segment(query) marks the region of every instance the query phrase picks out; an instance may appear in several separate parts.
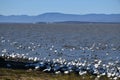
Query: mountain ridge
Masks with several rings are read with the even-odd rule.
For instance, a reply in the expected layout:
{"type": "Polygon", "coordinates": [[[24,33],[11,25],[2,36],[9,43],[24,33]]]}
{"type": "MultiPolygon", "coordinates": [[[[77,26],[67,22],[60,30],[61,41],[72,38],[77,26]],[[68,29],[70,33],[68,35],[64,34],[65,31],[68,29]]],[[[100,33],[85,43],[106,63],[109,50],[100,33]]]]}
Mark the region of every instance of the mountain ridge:
{"type": "Polygon", "coordinates": [[[86,14],[82,15],[76,14],[67,14],[55,12],[50,12],[52,13],[46,13],[35,16],[23,15],[10,15],[8,16],[0,15],[0,22],[7,22],[14,23],[12,22],[25,23],[29,23],[44,22],[60,22],[69,21],[73,21],[88,22],[120,22],[120,14],[86,14]]]}

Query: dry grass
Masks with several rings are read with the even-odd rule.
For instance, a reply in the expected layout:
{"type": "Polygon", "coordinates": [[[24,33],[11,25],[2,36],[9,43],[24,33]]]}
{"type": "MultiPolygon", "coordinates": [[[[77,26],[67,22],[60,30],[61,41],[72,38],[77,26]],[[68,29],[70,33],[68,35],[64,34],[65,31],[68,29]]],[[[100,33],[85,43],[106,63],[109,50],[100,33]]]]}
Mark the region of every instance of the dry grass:
{"type": "Polygon", "coordinates": [[[26,70],[17,70],[9,69],[1,68],[0,71],[0,80],[110,80],[106,77],[105,76],[98,79],[94,79],[97,77],[95,76],[93,76],[88,74],[81,76],[77,75],[73,73],[67,75],[61,74],[57,75],[50,73],[43,73],[45,72],[30,70],[32,71],[28,70],[30,71],[26,70]]]}

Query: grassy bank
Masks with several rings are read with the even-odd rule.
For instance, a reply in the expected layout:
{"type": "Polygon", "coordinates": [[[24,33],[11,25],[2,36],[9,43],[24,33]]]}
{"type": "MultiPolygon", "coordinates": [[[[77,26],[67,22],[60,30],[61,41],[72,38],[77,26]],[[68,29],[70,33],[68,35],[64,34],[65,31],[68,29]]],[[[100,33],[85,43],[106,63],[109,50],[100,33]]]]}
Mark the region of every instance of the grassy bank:
{"type": "Polygon", "coordinates": [[[2,68],[0,68],[0,80],[110,80],[106,77],[102,77],[98,79],[96,76],[93,76],[88,74],[81,76],[77,75],[73,73],[65,75],[66,74],[61,74],[57,75],[50,73],[45,73],[40,71],[28,70],[17,70],[2,68]]]}

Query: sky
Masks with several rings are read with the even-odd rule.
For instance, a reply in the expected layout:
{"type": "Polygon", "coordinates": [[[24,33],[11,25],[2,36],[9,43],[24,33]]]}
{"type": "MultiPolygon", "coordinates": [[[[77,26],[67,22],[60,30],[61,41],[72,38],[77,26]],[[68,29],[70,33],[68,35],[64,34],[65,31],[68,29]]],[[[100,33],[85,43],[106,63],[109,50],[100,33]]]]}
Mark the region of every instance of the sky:
{"type": "Polygon", "coordinates": [[[37,15],[49,12],[57,12],[69,14],[120,14],[120,0],[0,0],[0,15],[37,15]]]}

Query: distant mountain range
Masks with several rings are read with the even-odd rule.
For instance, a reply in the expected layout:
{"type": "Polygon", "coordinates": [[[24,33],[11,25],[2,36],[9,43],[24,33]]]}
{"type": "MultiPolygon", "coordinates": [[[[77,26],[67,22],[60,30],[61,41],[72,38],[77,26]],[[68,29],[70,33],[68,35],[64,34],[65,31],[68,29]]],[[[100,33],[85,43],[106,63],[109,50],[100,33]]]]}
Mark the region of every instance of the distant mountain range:
{"type": "Polygon", "coordinates": [[[56,13],[46,13],[39,15],[35,16],[21,15],[12,15],[8,16],[0,15],[0,20],[1,24],[2,22],[15,23],[13,22],[18,23],[29,23],[44,22],[58,22],[71,21],[75,21],[80,22],[78,21],[83,22],[120,22],[120,14],[108,14],[110,15],[106,14],[90,14],[82,15],[70,14],[56,13]]]}

